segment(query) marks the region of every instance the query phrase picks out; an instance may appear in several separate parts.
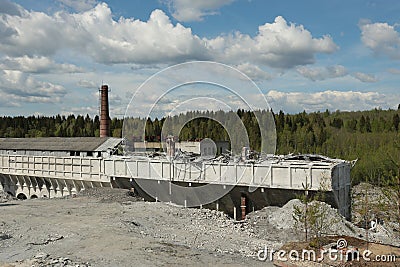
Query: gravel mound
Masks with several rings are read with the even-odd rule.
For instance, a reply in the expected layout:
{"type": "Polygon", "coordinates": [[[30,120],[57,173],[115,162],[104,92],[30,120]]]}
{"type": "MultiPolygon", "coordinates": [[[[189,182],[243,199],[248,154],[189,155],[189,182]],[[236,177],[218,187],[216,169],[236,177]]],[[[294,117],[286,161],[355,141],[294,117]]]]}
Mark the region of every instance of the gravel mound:
{"type": "Polygon", "coordinates": [[[88,188],[79,192],[76,197],[85,197],[98,199],[103,202],[116,202],[120,203],[129,202],[143,201],[143,198],[139,197],[133,190],[122,189],[116,188],[101,187],[99,188],[88,188]]]}
{"type": "MultiPolygon", "coordinates": [[[[305,206],[297,199],[291,200],[281,208],[275,207],[266,207],[261,210],[248,214],[247,219],[249,225],[253,228],[253,232],[258,236],[271,240],[288,242],[293,241],[299,241],[304,239],[304,230],[296,225],[296,221],[294,218],[294,207],[296,206],[301,208],[305,206]]],[[[337,209],[333,208],[327,203],[314,201],[311,205],[318,204],[320,208],[324,210],[324,220],[325,224],[323,235],[344,235],[362,238],[366,238],[366,230],[355,225],[347,220],[338,213],[337,209]]],[[[386,225],[378,225],[377,228],[369,231],[369,240],[375,242],[394,245],[398,245],[400,241],[396,236],[394,232],[390,230],[391,228],[386,225]]]]}

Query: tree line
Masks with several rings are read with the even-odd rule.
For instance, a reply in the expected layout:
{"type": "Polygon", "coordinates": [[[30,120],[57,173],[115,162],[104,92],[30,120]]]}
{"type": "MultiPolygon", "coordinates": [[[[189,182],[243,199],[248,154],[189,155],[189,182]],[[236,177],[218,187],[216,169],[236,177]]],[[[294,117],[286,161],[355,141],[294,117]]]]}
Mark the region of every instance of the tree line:
{"type": "MultiPolygon", "coordinates": [[[[270,115],[275,120],[277,140],[277,154],[300,153],[314,153],[349,160],[359,159],[352,171],[352,179],[354,184],[365,180],[378,185],[384,185],[389,181],[395,181],[399,171],[393,158],[400,158],[399,144],[400,140],[400,110],[392,110],[372,109],[374,110],[348,112],[336,111],[314,112],[310,113],[286,114],[282,111],[276,113],[272,111],[257,111],[262,121],[270,115]]],[[[57,116],[0,117],[0,137],[74,137],[99,136],[100,121],[98,116],[93,117],[77,115],[57,116]]],[[[240,109],[235,112],[213,111],[202,112],[194,111],[172,117],[171,119],[184,125],[179,134],[179,140],[197,140],[205,138],[230,141],[228,133],[218,121],[231,113],[236,113],[245,126],[248,133],[251,149],[260,150],[261,142],[259,125],[253,112],[240,109]]],[[[126,121],[130,129],[136,129],[127,136],[133,140],[160,141],[162,129],[166,119],[133,118],[126,121]]],[[[110,124],[112,137],[121,137],[123,129],[123,119],[113,118],[110,124]]]]}

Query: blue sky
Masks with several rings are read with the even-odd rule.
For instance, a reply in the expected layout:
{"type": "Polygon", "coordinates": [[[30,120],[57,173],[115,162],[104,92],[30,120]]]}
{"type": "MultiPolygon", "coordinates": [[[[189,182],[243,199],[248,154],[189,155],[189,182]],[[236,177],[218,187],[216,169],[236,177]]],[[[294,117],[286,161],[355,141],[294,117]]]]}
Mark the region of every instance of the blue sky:
{"type": "MultiPolygon", "coordinates": [[[[95,115],[98,111],[97,89],[103,82],[111,86],[111,116],[122,116],[134,92],[146,79],[164,68],[176,64],[196,60],[216,61],[237,68],[255,81],[273,109],[292,113],[301,111],[334,110],[361,110],[375,108],[396,108],[400,102],[400,16],[400,2],[395,0],[367,1],[313,1],[217,0],[194,1],[186,0],[128,1],[66,0],[26,0],[22,1],[0,0],[0,115],[49,115],[74,113],[95,115]]],[[[151,95],[141,94],[142,99],[136,99],[137,110],[143,110],[144,116],[157,92],[151,95]]],[[[256,97],[249,91],[242,92],[244,100],[256,97]]],[[[177,99],[172,99],[167,105],[177,104],[177,99]]]]}

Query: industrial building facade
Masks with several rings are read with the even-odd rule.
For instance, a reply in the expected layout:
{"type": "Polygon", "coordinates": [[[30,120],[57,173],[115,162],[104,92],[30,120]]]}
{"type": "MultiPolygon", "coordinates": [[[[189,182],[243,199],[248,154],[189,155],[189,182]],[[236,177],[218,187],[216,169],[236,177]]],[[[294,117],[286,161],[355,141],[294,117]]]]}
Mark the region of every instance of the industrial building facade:
{"type": "Polygon", "coordinates": [[[227,209],[240,208],[240,198],[245,197],[253,207],[260,208],[267,205],[283,205],[289,200],[304,191],[304,185],[308,185],[310,191],[317,191],[322,189],[328,193],[330,205],[337,207],[343,216],[350,219],[350,174],[351,164],[346,161],[326,158],[319,156],[276,156],[262,162],[240,161],[233,161],[225,162],[214,160],[194,161],[168,160],[164,157],[155,157],[151,158],[117,155],[123,139],[113,138],[96,138],[54,138],[0,139],[0,184],[3,190],[20,198],[45,197],[56,197],[74,194],[86,188],[95,187],[109,187],[130,188],[134,187],[146,197],[161,200],[169,198],[164,196],[165,186],[172,183],[184,186],[192,186],[209,184],[216,187],[233,186],[227,209]],[[140,189],[138,181],[146,181],[155,185],[156,192],[151,194],[140,189]]]}

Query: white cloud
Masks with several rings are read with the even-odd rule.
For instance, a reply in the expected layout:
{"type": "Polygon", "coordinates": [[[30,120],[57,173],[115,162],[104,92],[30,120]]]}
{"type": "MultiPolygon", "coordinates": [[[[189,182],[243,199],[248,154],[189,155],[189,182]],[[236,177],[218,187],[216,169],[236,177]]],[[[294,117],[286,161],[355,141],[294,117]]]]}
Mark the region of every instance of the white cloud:
{"type": "Polygon", "coordinates": [[[328,79],[343,77],[349,75],[358,80],[362,82],[368,83],[372,83],[377,82],[377,78],[373,75],[360,72],[349,73],[345,67],[341,65],[333,65],[335,66],[321,67],[314,67],[300,66],[296,68],[296,71],[303,76],[313,81],[320,81],[328,79]]]}
{"type": "Polygon", "coordinates": [[[199,1],[185,0],[164,0],[163,2],[168,5],[171,13],[174,18],[180,21],[201,21],[205,16],[214,15],[218,14],[218,9],[223,6],[231,4],[235,0],[203,0],[199,1]]]}
{"type": "Polygon", "coordinates": [[[307,112],[314,111],[323,111],[327,109],[332,110],[352,111],[353,110],[368,110],[379,107],[384,108],[396,108],[400,100],[400,97],[391,95],[383,94],[376,92],[336,91],[327,91],[311,93],[299,92],[282,92],[271,90],[266,95],[268,101],[273,110],[283,110],[286,112],[293,113],[300,112],[304,110],[307,112]]]}
{"type": "Polygon", "coordinates": [[[73,73],[82,72],[85,71],[81,68],[71,64],[60,64],[55,62],[51,59],[47,57],[41,56],[35,56],[31,57],[25,56],[20,57],[13,57],[15,58],[7,57],[3,58],[0,62],[0,69],[7,70],[19,70],[26,73],[73,73]]]}
{"type": "Polygon", "coordinates": [[[96,115],[100,115],[98,114],[99,112],[98,107],[92,106],[90,107],[72,107],[64,108],[61,113],[63,115],[67,116],[71,114],[78,115],[86,116],[86,114],[88,114],[92,117],[96,115]]]}
{"type": "Polygon", "coordinates": [[[283,69],[314,63],[316,53],[331,53],[337,50],[337,46],[329,36],[314,38],[302,25],[288,24],[284,18],[278,16],[273,23],[267,23],[259,27],[259,33],[254,37],[239,32],[229,35],[222,35],[212,39],[202,38],[192,33],[191,29],[178,23],[174,25],[162,10],[154,10],[147,21],[121,17],[117,21],[113,19],[113,15],[107,4],[102,3],[85,12],[72,14],[63,11],[50,15],[44,13],[24,10],[21,16],[6,15],[0,16],[0,50],[10,57],[29,58],[50,57],[63,50],[73,51],[88,56],[97,62],[107,64],[131,63],[149,65],[165,63],[169,64],[191,60],[215,60],[234,65],[249,63],[283,69]]]}
{"type": "Polygon", "coordinates": [[[334,53],[338,48],[330,36],[326,35],[321,38],[314,38],[309,31],[305,29],[302,25],[288,24],[282,16],[277,16],[273,23],[269,23],[259,26],[259,33],[254,37],[238,32],[232,35],[226,36],[220,36],[211,40],[207,40],[207,44],[210,50],[219,51],[222,55],[222,59],[229,62],[240,62],[245,59],[254,63],[282,69],[291,68],[296,66],[310,64],[315,62],[315,54],[320,53],[334,53]]]}
{"type": "Polygon", "coordinates": [[[255,65],[248,63],[242,63],[244,64],[237,65],[236,68],[240,71],[247,75],[250,78],[255,81],[268,80],[272,79],[272,75],[267,72],[263,70],[259,67],[255,65]]]}
{"type": "Polygon", "coordinates": [[[392,68],[391,68],[387,70],[389,73],[397,75],[400,75],[400,69],[392,68]]]}
{"type": "Polygon", "coordinates": [[[0,40],[0,48],[2,52],[12,56],[50,56],[62,49],[71,49],[92,57],[95,61],[106,64],[136,62],[134,63],[171,62],[193,59],[205,59],[207,53],[203,41],[192,33],[190,28],[186,28],[179,24],[173,25],[165,14],[160,10],[153,11],[148,21],[144,22],[139,20],[121,18],[117,21],[113,20],[112,14],[107,4],[103,3],[86,12],[73,14],[58,12],[51,16],[40,12],[26,11],[22,17],[7,15],[0,17],[0,22],[9,33],[0,40]]]}
{"type": "Polygon", "coordinates": [[[99,86],[96,82],[84,79],[80,80],[79,80],[77,84],[80,87],[91,89],[96,88],[100,87],[99,86]]]}
{"type": "Polygon", "coordinates": [[[361,22],[359,26],[361,30],[361,39],[364,45],[370,49],[377,54],[382,54],[387,56],[390,58],[398,60],[400,59],[400,36],[398,31],[396,31],[395,26],[390,25],[387,23],[377,23],[361,22]]]}
{"type": "Polygon", "coordinates": [[[65,96],[67,92],[63,86],[53,84],[48,82],[44,82],[36,80],[31,76],[18,71],[4,70],[0,72],[0,91],[2,95],[6,95],[11,100],[17,102],[47,103],[60,102],[61,98],[65,96]]]}
{"type": "Polygon", "coordinates": [[[346,76],[348,73],[345,67],[341,65],[334,65],[336,66],[322,67],[316,67],[312,68],[304,66],[301,66],[296,69],[298,73],[299,73],[303,76],[313,81],[319,81],[334,78],[346,76]]]}
{"type": "Polygon", "coordinates": [[[356,72],[352,74],[353,77],[361,81],[361,82],[372,83],[377,82],[377,78],[373,75],[360,72],[356,72]]]}

